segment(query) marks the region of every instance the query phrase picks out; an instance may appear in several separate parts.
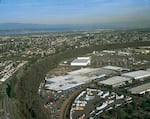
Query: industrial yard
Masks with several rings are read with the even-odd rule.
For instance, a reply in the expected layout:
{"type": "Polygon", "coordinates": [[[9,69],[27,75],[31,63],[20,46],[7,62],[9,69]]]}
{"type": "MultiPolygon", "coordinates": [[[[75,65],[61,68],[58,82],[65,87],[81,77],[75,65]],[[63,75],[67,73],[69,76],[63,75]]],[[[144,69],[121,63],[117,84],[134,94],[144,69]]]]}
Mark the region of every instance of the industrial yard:
{"type": "Polygon", "coordinates": [[[115,108],[123,107],[123,106],[127,104],[132,103],[132,97],[123,95],[118,95],[117,93],[108,91],[104,91],[96,89],[92,89],[88,88],[87,89],[83,91],[77,96],[72,105],[70,112],[70,119],[74,119],[79,118],[79,119],[83,117],[86,118],[94,119],[100,117],[100,115],[104,112],[106,112],[114,109],[115,108]]]}
{"type": "MultiPolygon", "coordinates": [[[[43,84],[44,90],[46,90],[46,96],[47,98],[44,107],[48,109],[52,109],[56,111],[51,112],[53,116],[51,117],[58,117],[59,119],[59,113],[61,112],[61,108],[58,107],[69,97],[69,94],[81,89],[82,90],[77,96],[73,98],[72,103],[69,104],[71,107],[70,111],[68,115],[70,119],[81,118],[79,119],[85,118],[85,119],[89,118],[92,119],[99,118],[109,112],[120,108],[123,108],[130,104],[130,102],[132,106],[135,103],[136,97],[131,95],[133,94],[143,94],[150,91],[147,83],[150,76],[150,72],[147,70],[143,70],[131,71],[133,70],[128,68],[130,67],[113,66],[109,65],[110,66],[104,66],[99,68],[97,67],[92,67],[91,68],[92,64],[83,65],[82,63],[80,66],[80,60],[78,60],[78,64],[74,65],[76,66],[67,64],[68,65],[59,65],[58,71],[59,75],[57,72],[57,68],[52,71],[54,74],[50,72],[46,75],[45,80],[45,84],[43,84]],[[138,91],[142,80],[142,83],[146,83],[140,86],[142,87],[147,84],[146,88],[141,88],[144,90],[138,91]],[[60,69],[64,69],[62,71],[66,73],[61,73],[60,69]],[[122,89],[119,92],[118,88],[122,89]],[[138,93],[135,93],[135,89],[138,93]],[[146,91],[142,93],[141,92],[146,91]],[[93,88],[88,88],[91,87],[93,88]]],[[[83,60],[81,61],[83,64],[83,61],[87,62],[87,60],[83,60]]],[[[41,91],[40,94],[42,95],[41,91]]]]}

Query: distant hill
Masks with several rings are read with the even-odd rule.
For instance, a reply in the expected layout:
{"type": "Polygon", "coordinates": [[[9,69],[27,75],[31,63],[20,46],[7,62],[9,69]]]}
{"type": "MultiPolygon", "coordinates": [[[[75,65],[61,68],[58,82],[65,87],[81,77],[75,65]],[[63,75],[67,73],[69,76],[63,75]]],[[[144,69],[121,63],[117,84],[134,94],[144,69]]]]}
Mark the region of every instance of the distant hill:
{"type": "Polygon", "coordinates": [[[86,30],[91,29],[112,29],[127,28],[134,28],[136,27],[132,26],[129,24],[116,23],[110,24],[71,24],[69,25],[67,24],[68,25],[64,24],[52,25],[46,24],[31,24],[15,23],[0,23],[0,30],[12,30],[16,29],[14,30],[21,29],[23,30],[28,29],[88,29],[86,30]]]}
{"type": "Polygon", "coordinates": [[[0,23],[0,30],[11,30],[16,29],[14,30],[21,29],[88,29],[88,28],[90,29],[101,28],[99,27],[104,28],[109,28],[105,26],[107,25],[103,26],[105,25],[99,25],[95,24],[89,25],[85,24],[87,25],[82,25],[76,24],[70,25],[66,24],[68,25],[64,24],[53,25],[45,24],[31,24],[15,23],[0,23]]]}
{"type": "Polygon", "coordinates": [[[14,30],[21,29],[23,30],[28,29],[49,29],[52,28],[50,29],[56,28],[60,28],[58,27],[62,28],[60,27],[65,28],[65,25],[60,25],[62,26],[58,25],[50,25],[36,24],[30,24],[16,23],[1,23],[0,26],[0,30],[12,30],[16,29],[14,30]]]}
{"type": "Polygon", "coordinates": [[[68,25],[63,24],[59,25],[54,25],[38,24],[31,24],[15,23],[0,23],[0,35],[11,34],[22,34],[31,33],[44,32],[48,32],[55,31],[53,32],[62,31],[81,31],[98,30],[106,30],[111,29],[120,30],[124,29],[122,30],[136,29],[144,31],[150,31],[150,28],[142,28],[142,29],[138,27],[128,24],[124,23],[125,24],[120,23],[106,24],[80,24],[82,25],[78,24],[68,25]]]}
{"type": "Polygon", "coordinates": [[[72,25],[62,25],[64,24],[58,25],[48,25],[44,24],[46,25],[40,24],[30,24],[14,23],[1,23],[0,26],[0,35],[4,35],[19,34],[26,34],[33,33],[50,32],[56,32],[73,31],[86,31],[93,30],[91,31],[96,30],[103,30],[107,29],[106,30],[110,29],[110,25],[109,27],[101,25],[86,25],[88,24],[84,25],[77,25],[79,24],[75,25],[76,24],[72,25]]]}

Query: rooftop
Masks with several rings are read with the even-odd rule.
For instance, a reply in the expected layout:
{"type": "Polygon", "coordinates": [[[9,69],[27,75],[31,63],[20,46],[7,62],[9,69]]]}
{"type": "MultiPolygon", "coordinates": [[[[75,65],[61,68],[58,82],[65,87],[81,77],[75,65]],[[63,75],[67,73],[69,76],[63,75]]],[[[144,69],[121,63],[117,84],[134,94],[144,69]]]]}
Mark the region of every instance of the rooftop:
{"type": "Polygon", "coordinates": [[[92,72],[99,70],[101,68],[81,68],[81,69],[69,72],[68,73],[68,74],[73,75],[79,75],[92,72]]]}
{"type": "Polygon", "coordinates": [[[72,63],[85,63],[89,61],[89,59],[76,59],[71,62],[72,63]]]}
{"type": "Polygon", "coordinates": [[[47,83],[45,85],[46,88],[49,89],[57,91],[70,89],[71,88],[78,86],[90,81],[90,78],[81,76],[77,76],[68,75],[64,76],[59,76],[52,78],[47,79],[47,83]]]}
{"type": "Polygon", "coordinates": [[[76,64],[80,65],[78,64],[86,65],[90,64],[90,57],[78,57],[78,58],[72,61],[71,64],[72,65],[78,65],[76,64]]]}
{"type": "Polygon", "coordinates": [[[134,94],[139,94],[143,92],[144,91],[146,91],[150,89],[150,83],[148,83],[141,85],[130,89],[127,91],[129,91],[134,94]]]}
{"type": "Polygon", "coordinates": [[[113,66],[106,66],[102,68],[107,69],[115,71],[121,71],[125,70],[129,71],[129,69],[123,67],[113,66]]]}
{"type": "Polygon", "coordinates": [[[149,68],[146,70],[150,72],[150,68],[149,68]]]}
{"type": "Polygon", "coordinates": [[[142,78],[149,77],[150,76],[150,72],[149,71],[139,70],[140,71],[135,71],[127,73],[122,74],[122,76],[128,77],[136,79],[141,79],[142,78]]]}
{"type": "Polygon", "coordinates": [[[58,91],[62,91],[70,89],[81,85],[91,81],[95,79],[98,79],[102,77],[105,77],[106,74],[102,72],[99,73],[99,75],[94,74],[94,72],[98,71],[101,69],[99,68],[81,68],[83,69],[73,71],[68,73],[68,75],[58,76],[51,78],[46,78],[46,82],[45,87],[48,89],[58,91]]]}
{"type": "Polygon", "coordinates": [[[100,81],[99,83],[107,85],[112,85],[120,83],[131,80],[131,78],[128,78],[119,76],[115,76],[115,77],[110,78],[106,80],[100,81]]]}

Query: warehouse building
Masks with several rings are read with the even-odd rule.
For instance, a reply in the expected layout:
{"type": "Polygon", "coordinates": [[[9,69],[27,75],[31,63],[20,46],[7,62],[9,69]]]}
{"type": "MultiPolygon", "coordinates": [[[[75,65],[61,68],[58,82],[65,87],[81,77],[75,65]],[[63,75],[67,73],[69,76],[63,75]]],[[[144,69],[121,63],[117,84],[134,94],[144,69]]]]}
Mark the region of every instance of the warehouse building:
{"type": "Polygon", "coordinates": [[[91,58],[89,57],[79,57],[71,62],[71,66],[86,66],[91,64],[91,58]]]}
{"type": "Polygon", "coordinates": [[[122,76],[124,77],[128,77],[136,80],[145,78],[150,77],[150,72],[149,71],[139,70],[140,71],[135,71],[127,73],[123,73],[122,76]]]}
{"type": "Polygon", "coordinates": [[[119,72],[125,71],[129,71],[129,69],[127,68],[115,66],[106,66],[102,68],[106,69],[111,70],[119,72]]]}
{"type": "Polygon", "coordinates": [[[77,76],[73,76],[67,75],[65,76],[59,76],[52,78],[46,79],[45,89],[47,89],[55,91],[66,91],[73,88],[80,86],[89,81],[91,80],[89,79],[88,79],[85,77],[77,76]]]}
{"type": "Polygon", "coordinates": [[[87,76],[93,77],[91,76],[97,76],[101,75],[106,74],[107,76],[112,74],[116,74],[116,72],[114,71],[109,70],[101,68],[81,68],[81,69],[69,72],[67,73],[70,75],[81,75],[84,76],[82,75],[87,76]]]}
{"type": "Polygon", "coordinates": [[[142,85],[129,89],[128,91],[132,93],[133,94],[145,94],[146,92],[150,92],[150,83],[147,83],[142,85]]]}
{"type": "Polygon", "coordinates": [[[150,68],[147,69],[145,70],[150,72],[150,68]]]}
{"type": "Polygon", "coordinates": [[[132,83],[132,79],[130,78],[123,77],[119,76],[115,76],[115,77],[110,78],[106,80],[101,81],[100,80],[99,85],[102,85],[114,87],[118,87],[124,85],[126,85],[127,81],[128,83],[132,83]]]}
{"type": "Polygon", "coordinates": [[[79,70],[77,70],[70,72],[69,71],[67,75],[52,77],[48,78],[50,77],[45,77],[45,89],[56,91],[67,91],[73,88],[75,88],[92,81],[95,80],[102,80],[100,79],[106,76],[107,76],[113,72],[109,71],[107,73],[107,71],[100,68],[82,68],[79,70]]]}

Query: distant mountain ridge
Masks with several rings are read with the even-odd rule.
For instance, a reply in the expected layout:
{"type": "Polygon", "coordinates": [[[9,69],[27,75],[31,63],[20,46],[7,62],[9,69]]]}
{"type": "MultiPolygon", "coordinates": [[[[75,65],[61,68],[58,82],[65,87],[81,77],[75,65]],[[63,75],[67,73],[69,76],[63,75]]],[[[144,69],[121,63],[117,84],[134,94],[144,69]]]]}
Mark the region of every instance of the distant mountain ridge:
{"type": "MultiPolygon", "coordinates": [[[[82,28],[80,29],[84,28],[82,29],[87,28],[98,28],[98,26],[94,24],[93,25],[89,25],[85,24],[87,25],[73,24],[69,25],[71,24],[59,24],[55,25],[43,24],[31,24],[17,23],[0,23],[0,30],[11,30],[15,29],[15,30],[20,29],[24,30],[22,29],[78,29],[82,28]]],[[[101,27],[105,27],[103,26],[101,25],[101,27]]]]}
{"type": "Polygon", "coordinates": [[[53,27],[54,28],[58,27],[58,25],[53,25],[39,24],[31,24],[17,23],[0,23],[0,30],[11,30],[15,29],[15,30],[20,29],[24,30],[22,29],[48,29],[53,27]]]}
{"type": "MultiPolygon", "coordinates": [[[[35,33],[50,32],[57,32],[72,31],[85,31],[92,30],[92,31],[97,29],[104,28],[103,26],[91,25],[70,25],[66,24],[68,25],[62,24],[54,25],[38,24],[30,24],[14,23],[0,23],[0,35],[4,35],[19,34],[24,34],[35,33]]],[[[107,29],[106,26],[105,29],[107,29]]]]}
{"type": "MultiPolygon", "coordinates": [[[[132,26],[134,25],[123,23],[125,24],[120,23],[106,24],[69,24],[71,25],[67,24],[60,24],[56,25],[42,24],[32,24],[16,23],[0,23],[0,28],[1,34],[3,34],[2,32],[15,31],[17,33],[20,29],[20,33],[22,31],[39,31],[37,32],[44,31],[72,31],[76,30],[74,31],[87,30],[100,30],[107,29],[105,30],[110,29],[126,29],[124,30],[129,29],[135,29],[137,28],[138,29],[142,27],[132,26]]],[[[147,27],[146,29],[149,30],[150,32],[150,27],[147,27]]],[[[143,28],[141,29],[145,29],[145,28],[143,28]]]]}
{"type": "Polygon", "coordinates": [[[54,25],[44,24],[34,24],[18,23],[0,23],[0,30],[5,30],[20,29],[42,29],[57,28],[133,28],[137,27],[132,25],[133,24],[121,23],[116,23],[100,24],[58,24],[54,25]]]}

